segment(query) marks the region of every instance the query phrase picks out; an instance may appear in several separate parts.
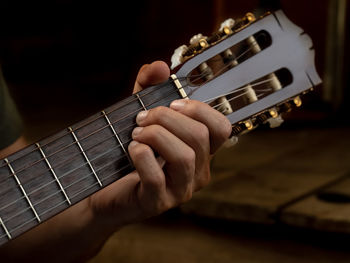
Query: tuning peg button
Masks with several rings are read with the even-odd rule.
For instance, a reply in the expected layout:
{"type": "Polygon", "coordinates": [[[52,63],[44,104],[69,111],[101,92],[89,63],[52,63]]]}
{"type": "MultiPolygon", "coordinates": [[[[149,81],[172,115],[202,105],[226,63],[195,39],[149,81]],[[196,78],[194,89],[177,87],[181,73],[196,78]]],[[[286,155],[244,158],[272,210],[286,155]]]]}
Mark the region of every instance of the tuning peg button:
{"type": "Polygon", "coordinates": [[[230,18],[226,20],[220,25],[219,31],[224,32],[225,32],[225,34],[231,33],[227,31],[228,29],[232,32],[231,28],[234,26],[235,22],[235,20],[231,18],[230,18]]]}
{"type": "Polygon", "coordinates": [[[200,40],[208,38],[204,36],[200,33],[196,35],[195,35],[191,38],[189,43],[192,45],[194,45],[200,42],[200,40]]]}
{"type": "Polygon", "coordinates": [[[175,68],[183,62],[183,55],[188,49],[189,48],[185,45],[183,45],[175,49],[175,50],[171,58],[171,64],[172,62],[171,69],[173,69],[175,68]]]}
{"type": "Polygon", "coordinates": [[[251,120],[248,120],[244,121],[244,124],[247,130],[251,130],[255,127],[254,126],[251,120]]]}
{"type": "Polygon", "coordinates": [[[237,136],[233,136],[231,137],[224,142],[223,147],[228,148],[229,148],[237,144],[238,142],[238,138],[237,136]]]}
{"type": "Polygon", "coordinates": [[[300,97],[298,96],[294,98],[293,101],[296,106],[299,107],[302,105],[302,101],[300,97]]]}
{"type": "Polygon", "coordinates": [[[284,121],[282,117],[280,116],[282,115],[277,115],[279,116],[273,117],[268,119],[267,121],[269,124],[270,128],[276,128],[280,126],[284,121]]]}

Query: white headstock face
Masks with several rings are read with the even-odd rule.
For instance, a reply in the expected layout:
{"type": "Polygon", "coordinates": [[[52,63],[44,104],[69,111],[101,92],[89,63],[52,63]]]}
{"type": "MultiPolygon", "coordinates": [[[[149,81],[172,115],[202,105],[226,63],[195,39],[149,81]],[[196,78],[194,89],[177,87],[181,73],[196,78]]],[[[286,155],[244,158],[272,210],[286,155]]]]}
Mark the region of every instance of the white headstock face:
{"type": "Polygon", "coordinates": [[[280,113],[289,110],[293,106],[301,106],[300,95],[308,91],[321,82],[314,65],[314,51],[312,47],[312,42],[308,35],[304,34],[303,30],[295,25],[286,17],[281,10],[256,20],[252,14],[247,14],[245,18],[232,23],[232,20],[223,24],[219,31],[210,37],[204,37],[199,39],[190,46],[183,46],[176,59],[182,63],[176,74],[178,80],[189,98],[206,102],[227,116],[233,125],[233,136],[253,128],[262,123],[270,122],[271,127],[276,126],[281,122],[280,113]]]}

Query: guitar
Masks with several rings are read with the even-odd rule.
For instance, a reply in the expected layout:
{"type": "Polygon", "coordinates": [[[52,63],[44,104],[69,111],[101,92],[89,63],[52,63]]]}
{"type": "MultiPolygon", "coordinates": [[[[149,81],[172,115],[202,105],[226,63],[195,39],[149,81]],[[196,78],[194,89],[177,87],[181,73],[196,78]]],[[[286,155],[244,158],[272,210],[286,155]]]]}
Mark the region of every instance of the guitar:
{"type": "Polygon", "coordinates": [[[227,20],[217,32],[208,37],[198,35],[192,39],[190,46],[180,46],[173,58],[174,73],[168,81],[139,92],[72,126],[23,149],[0,161],[0,245],[18,236],[134,170],[126,148],[131,140],[131,133],[136,125],[135,118],[138,112],[160,106],[168,106],[173,100],[187,98],[205,102],[224,114],[233,125],[232,136],[237,136],[253,129],[261,124],[270,123],[271,127],[279,123],[280,113],[288,111],[293,107],[301,105],[300,95],[305,93],[321,82],[314,65],[314,52],[310,37],[288,19],[281,10],[256,19],[250,12],[243,18],[236,21],[227,20]]]}

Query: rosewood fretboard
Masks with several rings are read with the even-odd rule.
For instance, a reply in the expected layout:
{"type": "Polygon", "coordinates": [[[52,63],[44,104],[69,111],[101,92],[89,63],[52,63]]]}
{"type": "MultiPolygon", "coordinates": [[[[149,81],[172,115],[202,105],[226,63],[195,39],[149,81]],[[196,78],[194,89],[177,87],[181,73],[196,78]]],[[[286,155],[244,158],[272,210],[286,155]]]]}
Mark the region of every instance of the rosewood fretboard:
{"type": "Polygon", "coordinates": [[[0,162],[0,245],[1,245],[51,217],[122,177],[134,169],[128,154],[127,148],[131,138],[131,133],[136,125],[135,118],[139,111],[153,108],[161,105],[168,106],[170,102],[181,97],[173,81],[169,81],[163,84],[151,87],[119,102],[104,110],[60,132],[9,156],[0,162]]]}

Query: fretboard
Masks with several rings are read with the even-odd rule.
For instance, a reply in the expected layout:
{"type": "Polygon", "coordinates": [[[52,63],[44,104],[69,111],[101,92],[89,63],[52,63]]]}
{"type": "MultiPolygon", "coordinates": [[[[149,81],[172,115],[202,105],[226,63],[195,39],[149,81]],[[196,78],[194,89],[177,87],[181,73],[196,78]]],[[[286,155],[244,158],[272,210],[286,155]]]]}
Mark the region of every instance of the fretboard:
{"type": "Polygon", "coordinates": [[[172,80],[163,84],[151,87],[121,101],[98,113],[55,134],[27,147],[20,151],[15,153],[0,161],[0,245],[30,229],[124,176],[133,170],[133,164],[129,157],[127,149],[131,138],[131,133],[136,125],[135,118],[140,111],[147,110],[159,106],[168,106],[173,100],[182,98],[172,80]]]}

